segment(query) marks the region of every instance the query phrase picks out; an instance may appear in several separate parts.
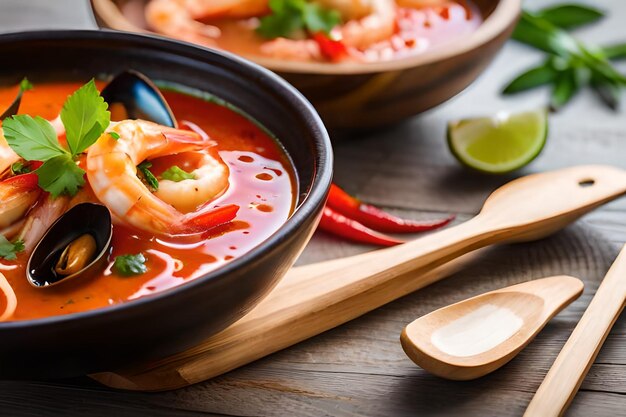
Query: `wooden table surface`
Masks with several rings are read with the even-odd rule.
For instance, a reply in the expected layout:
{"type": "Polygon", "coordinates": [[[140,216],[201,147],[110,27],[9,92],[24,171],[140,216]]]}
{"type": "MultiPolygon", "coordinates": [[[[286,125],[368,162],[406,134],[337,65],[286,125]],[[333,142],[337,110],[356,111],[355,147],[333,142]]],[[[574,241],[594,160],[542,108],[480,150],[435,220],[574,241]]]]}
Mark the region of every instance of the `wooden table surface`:
{"type": "MultiPolygon", "coordinates": [[[[447,279],[310,340],[218,378],[177,391],[151,394],[111,391],[86,378],[63,381],[0,381],[0,415],[15,416],[63,415],[104,416],[148,415],[159,416],[227,415],[232,416],[417,416],[520,416],[593,295],[599,283],[626,238],[626,200],[622,199],[600,209],[552,237],[538,242],[497,247],[487,251],[467,269],[447,279]],[[480,293],[527,280],[557,274],[570,274],[582,278],[587,286],[582,297],[557,316],[517,358],[489,376],[470,382],[451,382],[432,376],[413,364],[404,354],[399,343],[399,333],[408,322],[435,309],[480,293]]],[[[448,151],[444,139],[445,124],[449,119],[494,113],[504,109],[531,109],[546,103],[547,91],[539,91],[504,100],[498,93],[504,83],[522,69],[538,61],[540,54],[510,41],[479,80],[455,99],[405,124],[336,145],[336,182],[361,198],[408,217],[428,218],[456,212],[462,222],[478,211],[484,198],[496,187],[517,176],[576,164],[605,163],[626,168],[626,110],[614,113],[601,106],[595,96],[587,90],[550,121],[550,136],[545,150],[535,162],[515,175],[492,177],[474,174],[460,168],[448,151]]],[[[626,416],[626,317],[618,321],[568,411],[568,416],[626,416]]],[[[92,27],[85,0],[0,0],[0,32],[24,28],[92,27]]],[[[611,14],[603,23],[577,32],[582,38],[600,43],[626,40],[626,1],[605,0],[594,2],[611,14]]],[[[318,232],[298,262],[305,263],[357,253],[372,249],[342,242],[318,232]]],[[[551,3],[545,0],[527,0],[525,6],[533,9],[551,3]]]]}

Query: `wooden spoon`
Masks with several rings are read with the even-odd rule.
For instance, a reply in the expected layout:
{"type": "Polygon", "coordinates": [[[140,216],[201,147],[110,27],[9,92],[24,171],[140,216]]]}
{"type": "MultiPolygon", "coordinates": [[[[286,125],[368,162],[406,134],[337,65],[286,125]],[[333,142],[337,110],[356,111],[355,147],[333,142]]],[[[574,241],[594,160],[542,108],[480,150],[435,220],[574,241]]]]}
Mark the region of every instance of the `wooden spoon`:
{"type": "Polygon", "coordinates": [[[529,343],[551,318],[583,293],[584,284],[579,279],[567,276],[557,276],[527,282],[483,294],[442,308],[413,321],[403,330],[400,340],[405,353],[420,367],[440,377],[456,380],[468,380],[483,376],[497,369],[507,363],[529,343]]]}
{"type": "Polygon", "coordinates": [[[468,252],[494,243],[537,239],[555,232],[594,208],[626,193],[626,171],[608,166],[580,166],[522,177],[503,186],[490,195],[479,215],[465,223],[434,233],[402,245],[344,258],[291,269],[273,292],[251,312],[225,330],[209,338],[198,346],[158,362],[117,373],[104,373],[94,377],[100,381],[115,388],[141,390],[161,390],[178,388],[219,375],[342,324],[449,275],[449,271],[432,271],[437,267],[468,252]]]}
{"type": "Polygon", "coordinates": [[[570,404],[594,361],[613,325],[621,313],[626,302],[626,247],[624,247],[606,275],[592,300],[575,329],[556,359],[529,405],[524,416],[550,417],[562,415],[570,404]]]}

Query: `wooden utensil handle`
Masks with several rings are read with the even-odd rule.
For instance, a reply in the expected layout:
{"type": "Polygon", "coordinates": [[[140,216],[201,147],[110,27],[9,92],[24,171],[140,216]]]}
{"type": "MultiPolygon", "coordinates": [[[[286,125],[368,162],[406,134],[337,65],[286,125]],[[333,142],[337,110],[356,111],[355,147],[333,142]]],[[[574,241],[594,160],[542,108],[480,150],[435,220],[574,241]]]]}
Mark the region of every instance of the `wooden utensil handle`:
{"type": "Polygon", "coordinates": [[[173,389],[211,378],[280,350],[351,320],[440,279],[452,273],[463,260],[437,268],[448,261],[481,246],[486,245],[485,232],[488,227],[475,218],[462,224],[430,235],[410,243],[361,255],[308,265],[290,270],[272,293],[247,315],[227,329],[189,350],[151,365],[148,372],[128,370],[124,372],[97,374],[94,378],[112,387],[135,390],[173,389]],[[160,375],[155,381],[154,374],[160,375]]]}
{"type": "Polygon", "coordinates": [[[561,351],[529,405],[524,416],[529,417],[549,417],[562,415],[574,397],[616,320],[623,309],[626,298],[626,246],[621,252],[605,277],[580,321],[561,351]]]}

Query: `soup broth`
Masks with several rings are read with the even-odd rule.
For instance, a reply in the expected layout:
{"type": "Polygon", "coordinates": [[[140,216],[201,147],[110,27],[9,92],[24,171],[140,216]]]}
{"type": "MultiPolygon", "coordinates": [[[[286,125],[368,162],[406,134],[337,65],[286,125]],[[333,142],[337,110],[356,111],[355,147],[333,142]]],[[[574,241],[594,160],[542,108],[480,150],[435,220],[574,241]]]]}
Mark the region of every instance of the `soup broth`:
{"type": "MultiPolygon", "coordinates": [[[[204,275],[244,254],[272,235],[290,216],[294,208],[297,186],[295,174],[288,156],[278,142],[260,126],[247,117],[221,105],[172,90],[164,90],[163,94],[182,128],[196,131],[214,141],[214,150],[229,168],[227,191],[209,203],[215,207],[234,204],[240,207],[234,220],[192,236],[161,235],[141,230],[114,216],[112,250],[108,257],[108,266],[97,276],[86,279],[79,278],[47,288],[34,288],[26,279],[27,252],[18,253],[16,260],[0,259],[0,271],[14,292],[17,304],[13,313],[7,320],[25,320],[84,311],[122,303],[172,288],[204,275]],[[121,276],[113,266],[114,258],[122,254],[144,254],[147,271],[141,275],[121,276]]],[[[34,89],[25,93],[20,108],[20,114],[37,115],[49,120],[57,117],[66,98],[82,84],[64,83],[37,84],[34,89]]],[[[170,166],[176,165],[184,169],[195,163],[183,154],[176,154],[151,160],[153,172],[157,177],[170,166]]],[[[0,88],[0,108],[7,108],[16,95],[16,87],[0,88]]],[[[87,183],[83,190],[89,201],[99,202],[87,183]]],[[[8,298],[0,292],[0,313],[7,308],[8,298]]]]}

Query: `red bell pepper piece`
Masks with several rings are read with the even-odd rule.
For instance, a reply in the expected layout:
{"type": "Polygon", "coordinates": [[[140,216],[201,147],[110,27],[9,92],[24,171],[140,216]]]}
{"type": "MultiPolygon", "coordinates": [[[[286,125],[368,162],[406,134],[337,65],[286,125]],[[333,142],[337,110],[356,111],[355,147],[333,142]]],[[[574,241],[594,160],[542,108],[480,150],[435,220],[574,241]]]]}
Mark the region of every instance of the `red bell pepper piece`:
{"type": "Polygon", "coordinates": [[[186,222],[185,227],[190,231],[205,231],[215,227],[229,222],[234,220],[239,209],[238,205],[231,204],[220,207],[195,214],[186,222]]]}
{"type": "Polygon", "coordinates": [[[431,230],[439,228],[451,222],[456,217],[453,215],[441,219],[429,221],[419,221],[403,219],[386,212],[374,206],[363,203],[356,198],[351,196],[336,185],[332,183],[327,204],[327,206],[349,218],[357,221],[365,226],[378,231],[388,233],[412,233],[431,230]]]}
{"type": "Polygon", "coordinates": [[[348,54],[348,50],[344,43],[338,40],[334,40],[329,38],[326,34],[322,33],[317,33],[312,35],[312,37],[318,44],[320,48],[320,51],[324,57],[334,62],[340,61],[345,58],[348,54]]]}
{"type": "Polygon", "coordinates": [[[349,218],[335,211],[327,205],[324,209],[319,225],[320,229],[332,234],[357,242],[385,246],[393,246],[404,242],[387,235],[377,232],[367,227],[355,220],[349,218]]]}

